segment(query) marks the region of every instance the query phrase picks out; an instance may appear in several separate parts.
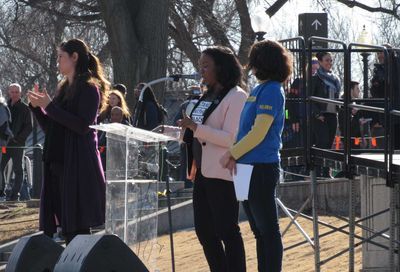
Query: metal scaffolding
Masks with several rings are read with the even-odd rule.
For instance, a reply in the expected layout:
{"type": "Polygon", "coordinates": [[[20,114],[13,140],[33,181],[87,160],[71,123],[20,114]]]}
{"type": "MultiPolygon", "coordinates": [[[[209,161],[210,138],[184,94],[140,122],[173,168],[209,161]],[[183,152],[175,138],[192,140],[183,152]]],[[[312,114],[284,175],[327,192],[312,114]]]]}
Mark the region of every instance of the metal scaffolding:
{"type": "MultiPolygon", "coordinates": [[[[287,208],[295,216],[291,216],[291,224],[284,230],[283,235],[293,222],[297,226],[296,220],[299,216],[313,221],[313,236],[312,241],[305,241],[289,246],[286,250],[293,248],[308,242],[314,248],[315,271],[319,272],[324,264],[333,259],[348,252],[348,265],[349,271],[354,271],[354,256],[355,248],[365,243],[369,243],[389,251],[391,271],[395,271],[395,257],[400,264],[398,251],[399,247],[399,221],[400,216],[399,201],[399,178],[400,166],[394,163],[395,147],[394,142],[396,135],[396,125],[400,116],[399,89],[400,84],[393,84],[397,78],[393,72],[397,72],[400,79],[400,69],[395,61],[400,55],[400,49],[390,49],[380,46],[353,43],[347,44],[341,41],[318,37],[310,37],[307,42],[301,37],[281,40],[284,46],[291,51],[294,57],[294,71],[293,78],[301,78],[303,91],[295,98],[287,98],[287,105],[294,103],[300,106],[300,110],[305,117],[301,126],[306,129],[302,131],[297,146],[283,149],[281,153],[283,165],[290,166],[303,165],[308,171],[311,182],[311,195],[298,211],[287,208]],[[318,219],[317,192],[319,181],[315,170],[317,166],[325,166],[335,168],[341,171],[348,182],[349,193],[348,197],[349,203],[348,219],[337,215],[334,216],[346,222],[346,224],[336,228],[318,219]],[[373,53],[383,53],[385,62],[385,94],[383,99],[374,99],[370,98],[356,99],[352,98],[350,92],[350,83],[352,79],[352,65],[355,61],[357,54],[367,54],[373,53]],[[311,67],[312,55],[317,52],[333,52],[341,57],[342,63],[342,80],[344,92],[343,99],[329,99],[311,95],[311,70],[305,67],[311,67]],[[342,108],[344,116],[344,129],[341,140],[343,144],[342,148],[330,149],[323,149],[313,146],[312,135],[313,127],[311,107],[313,103],[325,103],[334,105],[342,108]],[[356,204],[354,175],[361,175],[380,177],[386,179],[386,184],[391,190],[390,204],[389,208],[357,219],[355,209],[356,204]],[[383,149],[353,149],[351,143],[352,139],[350,118],[352,109],[368,112],[378,113],[384,115],[384,126],[383,149]],[[321,260],[320,238],[334,232],[340,232],[349,235],[348,248],[328,258],[321,260]],[[362,222],[388,212],[390,213],[390,226],[379,231],[366,227],[362,222]],[[356,226],[371,235],[367,238],[355,234],[356,226]],[[312,216],[304,214],[302,209],[311,201],[312,216]],[[380,237],[389,241],[389,247],[372,239],[380,237]],[[331,228],[331,231],[321,234],[319,229],[320,225],[331,228]],[[326,48],[316,48],[312,45],[316,42],[322,42],[326,44],[326,48]],[[377,156],[362,156],[366,153],[377,153],[377,156]],[[348,227],[348,231],[343,230],[348,227]]],[[[290,88],[290,83],[286,83],[285,89],[290,88]]],[[[364,71],[364,76],[368,75],[368,71],[364,71]]],[[[364,69],[369,68],[365,64],[364,69]]],[[[368,81],[364,78],[364,83],[368,81]]]]}

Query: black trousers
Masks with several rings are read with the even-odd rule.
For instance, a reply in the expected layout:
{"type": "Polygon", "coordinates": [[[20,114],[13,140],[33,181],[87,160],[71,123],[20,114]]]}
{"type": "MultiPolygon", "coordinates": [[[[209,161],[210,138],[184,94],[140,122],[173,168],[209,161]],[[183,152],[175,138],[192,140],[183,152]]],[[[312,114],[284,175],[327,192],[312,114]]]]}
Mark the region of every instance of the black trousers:
{"type": "MultiPolygon", "coordinates": [[[[333,143],[337,128],[337,115],[334,113],[324,113],[324,122],[316,118],[313,119],[313,133],[314,143],[316,147],[321,148],[327,149],[331,149],[333,143]]],[[[323,167],[317,166],[316,168],[317,176],[330,177],[329,172],[329,167],[323,167]]]]}
{"type": "Polygon", "coordinates": [[[258,272],[280,272],[282,267],[282,262],[283,248],[279,226],[279,221],[275,197],[275,190],[279,180],[280,170],[279,163],[270,163],[268,164],[255,164],[252,173],[250,184],[248,200],[243,202],[243,206],[245,209],[249,222],[251,228],[256,240],[256,244],[258,267],[258,272]]]}
{"type": "Polygon", "coordinates": [[[195,231],[203,249],[211,272],[237,272],[246,271],[245,255],[243,242],[238,224],[238,215],[239,205],[235,195],[233,182],[219,179],[207,178],[201,175],[200,169],[198,169],[194,183],[193,200],[195,231]]]}
{"type": "Polygon", "coordinates": [[[12,200],[17,200],[19,191],[20,191],[23,179],[23,173],[22,162],[23,158],[24,150],[23,148],[14,147],[12,148],[7,148],[7,152],[6,153],[2,155],[2,158],[0,167],[2,175],[3,181],[4,184],[6,179],[4,171],[6,166],[10,159],[12,160],[12,169],[15,175],[14,183],[13,183],[11,192],[9,196],[7,196],[7,199],[12,200]]]}
{"type": "Polygon", "coordinates": [[[317,147],[327,149],[331,149],[335,135],[337,127],[337,115],[334,113],[325,113],[323,114],[324,118],[324,122],[316,118],[313,119],[313,130],[314,142],[316,146],[317,147]]]}

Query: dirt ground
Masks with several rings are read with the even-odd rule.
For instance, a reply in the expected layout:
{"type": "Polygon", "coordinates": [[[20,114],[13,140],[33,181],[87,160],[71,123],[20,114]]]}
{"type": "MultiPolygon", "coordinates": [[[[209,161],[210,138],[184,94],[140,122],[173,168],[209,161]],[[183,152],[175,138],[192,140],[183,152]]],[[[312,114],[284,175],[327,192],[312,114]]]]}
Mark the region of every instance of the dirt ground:
{"type": "MultiPolygon", "coordinates": [[[[184,272],[189,271],[204,272],[209,271],[202,249],[193,230],[186,230],[174,234],[175,267],[177,272],[184,272]]],[[[314,252],[309,243],[284,251],[283,262],[283,271],[296,272],[307,272],[314,271],[314,252]]],[[[321,255],[321,261],[339,252],[347,247],[348,243],[348,236],[344,234],[336,233],[324,237],[320,239],[321,255]]],[[[257,270],[257,262],[255,246],[255,241],[247,222],[242,222],[240,226],[245,245],[247,265],[247,271],[252,272],[257,270]]],[[[158,238],[158,243],[163,246],[157,264],[160,271],[171,271],[171,258],[169,236],[163,236],[158,238]]],[[[321,271],[328,272],[348,271],[348,254],[344,254],[339,257],[332,260],[323,265],[321,271]]],[[[283,236],[284,248],[304,240],[302,235],[293,224],[288,232],[283,236]]],[[[312,237],[312,221],[301,219],[298,221],[308,234],[312,237]]],[[[355,271],[360,271],[361,267],[361,246],[355,250],[355,271]]],[[[334,218],[320,217],[320,219],[335,226],[340,226],[346,224],[334,218]]],[[[282,232],[287,225],[290,219],[282,218],[280,224],[282,232]]],[[[331,230],[325,227],[319,227],[320,234],[331,230]]],[[[357,230],[357,234],[361,235],[361,230],[357,230]]]]}
{"type": "Polygon", "coordinates": [[[7,242],[28,234],[33,233],[38,231],[38,208],[26,208],[26,204],[21,202],[9,203],[4,202],[0,202],[0,245],[1,245],[7,242]]]}
{"type": "MultiPolygon", "coordinates": [[[[5,204],[4,202],[0,204],[0,245],[23,235],[36,232],[38,227],[38,208],[26,208],[24,204],[5,204]]],[[[209,271],[201,247],[193,230],[178,231],[174,236],[175,267],[177,272],[196,272],[209,271]]],[[[283,271],[298,272],[302,271],[307,272],[314,271],[314,255],[313,250],[310,245],[306,244],[284,251],[283,271]]],[[[321,251],[321,261],[339,252],[347,247],[348,243],[348,236],[344,234],[336,233],[324,237],[320,239],[321,251]]],[[[255,241],[249,227],[247,221],[240,224],[246,250],[247,271],[257,271],[257,262],[255,248],[255,241]]],[[[157,268],[161,271],[171,271],[171,258],[169,236],[165,235],[158,238],[158,243],[161,248],[157,262],[157,268]]],[[[322,266],[322,271],[348,271],[348,254],[344,254],[328,262],[322,266]]],[[[283,240],[285,248],[296,243],[305,240],[295,226],[292,226],[288,232],[284,235],[283,240]]],[[[312,222],[301,218],[299,222],[308,234],[312,237],[312,222]]],[[[328,217],[320,217],[320,219],[334,226],[340,226],[346,224],[342,221],[328,217]]],[[[356,248],[355,261],[355,271],[361,270],[361,248],[356,248]]],[[[281,231],[285,228],[289,221],[286,217],[281,220],[281,231]]],[[[319,227],[320,234],[331,230],[325,227],[319,227]]],[[[357,234],[361,235],[361,231],[358,229],[357,234]]]]}

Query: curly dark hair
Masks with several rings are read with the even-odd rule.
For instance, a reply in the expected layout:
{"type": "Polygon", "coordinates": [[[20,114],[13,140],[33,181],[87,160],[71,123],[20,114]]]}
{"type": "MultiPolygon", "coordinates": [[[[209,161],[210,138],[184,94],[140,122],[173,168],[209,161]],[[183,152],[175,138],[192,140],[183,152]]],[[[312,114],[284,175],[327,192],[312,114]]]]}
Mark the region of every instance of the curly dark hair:
{"type": "Polygon", "coordinates": [[[278,42],[270,40],[266,40],[255,43],[251,48],[249,55],[249,60],[248,69],[255,69],[255,76],[260,80],[274,80],[280,82],[285,82],[292,73],[293,63],[293,57],[291,53],[284,47],[278,42]]]}
{"type": "Polygon", "coordinates": [[[245,87],[243,80],[243,68],[238,59],[235,55],[233,51],[227,47],[221,46],[212,46],[202,51],[202,53],[212,58],[215,64],[216,68],[216,79],[222,86],[228,90],[236,86],[245,87]]]}

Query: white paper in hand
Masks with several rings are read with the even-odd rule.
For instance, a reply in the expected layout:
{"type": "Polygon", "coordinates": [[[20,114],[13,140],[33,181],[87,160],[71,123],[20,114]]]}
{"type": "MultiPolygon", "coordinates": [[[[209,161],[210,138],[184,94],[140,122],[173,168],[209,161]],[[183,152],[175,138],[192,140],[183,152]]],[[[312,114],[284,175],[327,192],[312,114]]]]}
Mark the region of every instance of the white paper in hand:
{"type": "Polygon", "coordinates": [[[250,181],[253,169],[253,165],[243,164],[238,163],[236,166],[237,170],[235,175],[233,175],[233,178],[236,196],[238,201],[243,201],[248,199],[249,189],[250,185],[250,181]]]}

